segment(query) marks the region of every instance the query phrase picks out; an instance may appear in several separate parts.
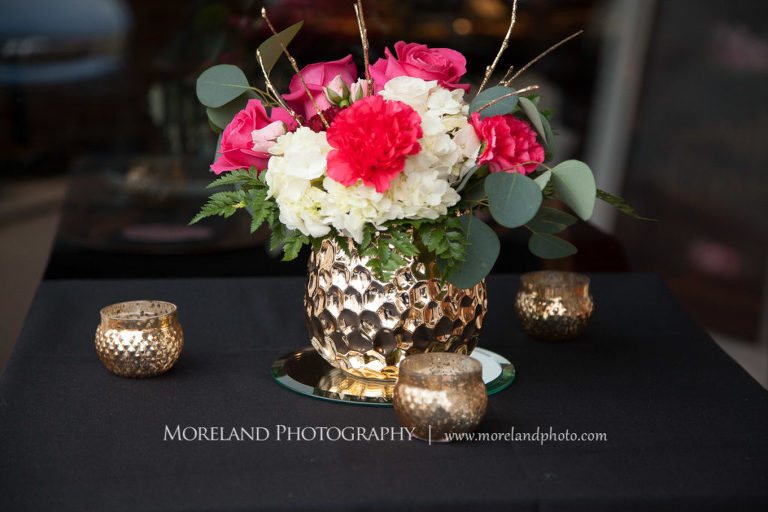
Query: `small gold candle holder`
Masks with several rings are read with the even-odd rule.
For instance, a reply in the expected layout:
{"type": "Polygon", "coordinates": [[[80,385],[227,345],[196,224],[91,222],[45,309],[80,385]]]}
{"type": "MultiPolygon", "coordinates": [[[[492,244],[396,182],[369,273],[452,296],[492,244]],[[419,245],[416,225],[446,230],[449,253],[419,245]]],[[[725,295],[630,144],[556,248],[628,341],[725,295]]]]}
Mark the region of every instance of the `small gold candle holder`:
{"type": "Polygon", "coordinates": [[[524,274],[521,278],[521,285],[515,299],[515,312],[525,331],[534,338],[555,341],[568,340],[579,336],[587,326],[592,316],[594,305],[593,299],[589,291],[590,279],[582,274],[560,271],[538,271],[524,274]]]}
{"type": "Polygon", "coordinates": [[[394,390],[393,405],[400,422],[405,428],[414,428],[414,436],[423,440],[443,442],[448,440],[446,434],[470,432],[475,429],[485,414],[487,403],[487,391],[482,379],[482,366],[480,362],[463,354],[440,352],[411,355],[400,363],[399,378],[394,390]]]}
{"type": "Polygon", "coordinates": [[[162,374],[169,370],[179,358],[183,345],[183,331],[178,321],[177,308],[173,303],[160,301],[138,300],[109,305],[100,311],[101,321],[96,330],[95,343],[97,354],[104,365],[115,374],[125,377],[150,377],[162,374]]]}

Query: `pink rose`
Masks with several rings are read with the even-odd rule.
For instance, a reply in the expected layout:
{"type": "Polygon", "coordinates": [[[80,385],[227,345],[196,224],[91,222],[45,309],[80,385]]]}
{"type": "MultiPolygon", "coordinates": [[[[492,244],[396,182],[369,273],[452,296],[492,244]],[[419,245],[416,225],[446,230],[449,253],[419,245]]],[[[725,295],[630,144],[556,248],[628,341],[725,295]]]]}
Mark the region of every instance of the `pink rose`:
{"type": "Polygon", "coordinates": [[[220,156],[210,168],[217,174],[237,169],[249,169],[252,165],[260,171],[266,168],[270,156],[267,151],[273,145],[276,138],[285,133],[296,129],[296,123],[286,110],[281,108],[272,108],[271,116],[267,116],[266,110],[260,101],[256,99],[250,99],[243,110],[239,112],[227,126],[223,132],[221,141],[220,156]]]}
{"type": "Polygon", "coordinates": [[[422,79],[426,81],[437,80],[440,86],[451,90],[458,89],[463,89],[466,94],[470,89],[470,84],[458,84],[459,79],[466,73],[466,59],[462,54],[454,50],[445,48],[429,48],[425,45],[416,43],[406,43],[399,41],[394,45],[397,58],[391,54],[389,49],[385,48],[385,59],[380,59],[370,67],[370,73],[375,83],[376,92],[381,91],[388,80],[400,76],[408,76],[422,79]]]}
{"type": "MultiPolygon", "coordinates": [[[[340,79],[349,84],[357,80],[357,72],[351,54],[341,60],[311,64],[301,70],[301,74],[321,112],[331,106],[325,95],[324,88],[330,85],[335,78],[340,75],[340,79]]],[[[292,79],[289,86],[290,93],[282,95],[287,104],[306,119],[313,117],[317,112],[310,98],[306,92],[297,73],[292,79]]]]}
{"type": "Polygon", "coordinates": [[[544,148],[537,141],[537,134],[528,123],[509,114],[489,117],[481,119],[479,113],[473,112],[469,120],[479,138],[483,144],[482,151],[478,159],[478,165],[488,164],[491,172],[515,172],[526,175],[534,171],[545,158],[544,148]]]}

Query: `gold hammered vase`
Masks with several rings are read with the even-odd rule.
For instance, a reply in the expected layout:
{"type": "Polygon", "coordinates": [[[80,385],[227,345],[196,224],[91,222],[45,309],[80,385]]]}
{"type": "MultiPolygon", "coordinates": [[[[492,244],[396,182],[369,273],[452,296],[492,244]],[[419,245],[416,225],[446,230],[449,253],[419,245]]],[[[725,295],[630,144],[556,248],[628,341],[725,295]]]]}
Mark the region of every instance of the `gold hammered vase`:
{"type": "Polygon", "coordinates": [[[325,239],[320,248],[310,254],[304,302],[305,320],[312,345],[330,364],[356,377],[381,380],[397,380],[399,363],[408,355],[427,352],[453,352],[469,355],[477,345],[487,308],[486,284],[484,280],[468,290],[459,289],[446,282],[441,289],[440,280],[431,272],[435,263],[428,265],[414,259],[394,272],[390,281],[379,281],[367,265],[368,258],[359,256],[350,241],[350,257],[339,246],[335,240],[325,239]]]}

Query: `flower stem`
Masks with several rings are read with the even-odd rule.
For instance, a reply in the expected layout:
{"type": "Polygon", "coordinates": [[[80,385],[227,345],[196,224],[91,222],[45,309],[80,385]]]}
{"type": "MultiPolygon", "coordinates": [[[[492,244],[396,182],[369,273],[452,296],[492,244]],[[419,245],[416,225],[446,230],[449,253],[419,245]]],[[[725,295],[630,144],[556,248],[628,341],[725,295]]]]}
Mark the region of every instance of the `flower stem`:
{"type": "Polygon", "coordinates": [[[314,97],[309,89],[295,60],[288,51],[287,48],[279,34],[271,23],[266,12],[266,8],[262,8],[261,13],[262,17],[265,21],[268,27],[275,37],[280,45],[283,52],[285,54],[294,70],[297,74],[319,117],[325,128],[329,128],[329,124],[323,115],[314,97]]]}
{"type": "Polygon", "coordinates": [[[511,20],[506,34],[502,42],[502,44],[494,60],[490,66],[487,66],[483,80],[476,94],[476,96],[482,91],[490,78],[503,53],[508,47],[512,29],[516,21],[517,0],[514,0],[512,8],[511,20]]]}

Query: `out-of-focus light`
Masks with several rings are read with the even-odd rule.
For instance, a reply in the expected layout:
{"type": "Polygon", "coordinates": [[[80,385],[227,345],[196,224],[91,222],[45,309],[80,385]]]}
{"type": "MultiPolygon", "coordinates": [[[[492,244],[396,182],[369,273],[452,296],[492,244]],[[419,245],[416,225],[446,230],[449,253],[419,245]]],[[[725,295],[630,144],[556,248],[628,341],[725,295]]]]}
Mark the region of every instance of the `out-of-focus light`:
{"type": "Polygon", "coordinates": [[[452,23],[452,27],[454,32],[459,35],[467,35],[471,33],[473,28],[471,21],[465,18],[456,18],[452,23]]]}
{"type": "Polygon", "coordinates": [[[500,18],[506,16],[507,8],[501,0],[471,0],[470,4],[472,11],[482,18],[500,18]]]}

